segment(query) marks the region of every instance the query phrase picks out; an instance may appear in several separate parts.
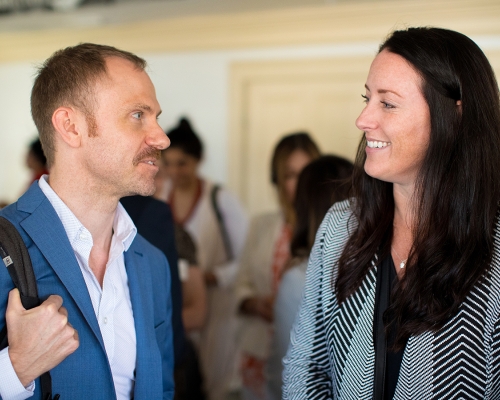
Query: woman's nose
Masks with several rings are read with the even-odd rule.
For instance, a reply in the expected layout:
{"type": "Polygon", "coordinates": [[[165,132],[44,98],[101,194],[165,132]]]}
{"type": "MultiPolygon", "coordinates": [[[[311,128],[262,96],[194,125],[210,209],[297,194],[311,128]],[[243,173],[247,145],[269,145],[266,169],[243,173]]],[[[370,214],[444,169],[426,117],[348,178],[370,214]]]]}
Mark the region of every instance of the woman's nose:
{"type": "Polygon", "coordinates": [[[361,130],[361,131],[365,131],[373,129],[376,125],[376,122],[370,106],[367,104],[358,117],[355,122],[357,128],[361,130]]]}

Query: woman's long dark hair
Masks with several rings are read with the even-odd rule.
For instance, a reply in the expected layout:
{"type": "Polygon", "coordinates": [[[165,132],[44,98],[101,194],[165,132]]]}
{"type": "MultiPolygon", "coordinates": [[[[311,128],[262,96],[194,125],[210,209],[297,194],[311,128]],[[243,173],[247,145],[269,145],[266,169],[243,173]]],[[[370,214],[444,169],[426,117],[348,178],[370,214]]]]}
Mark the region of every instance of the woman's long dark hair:
{"type": "MultiPolygon", "coordinates": [[[[430,109],[431,129],[429,146],[415,184],[414,203],[415,216],[414,241],[407,264],[406,274],[393,289],[391,304],[387,315],[394,315],[394,320],[386,322],[397,326],[396,348],[401,348],[410,336],[440,329],[454,315],[472,288],[488,270],[493,252],[493,237],[500,193],[500,110],[498,86],[492,69],[485,55],[471,39],[457,32],[436,28],[412,28],[394,32],[379,48],[399,55],[408,61],[423,78],[422,91],[430,109]]],[[[366,138],[362,138],[358,151],[353,178],[353,210],[359,224],[348,241],[339,262],[339,272],[336,288],[337,300],[342,303],[359,288],[369,269],[376,252],[380,260],[389,255],[393,229],[394,205],[392,184],[372,178],[364,172],[366,138]]]]}
{"type": "Polygon", "coordinates": [[[298,180],[294,206],[296,217],[296,222],[290,247],[292,256],[300,258],[309,256],[315,237],[316,232],[329,208],[336,202],[348,199],[351,186],[351,178],[354,165],[346,159],[333,155],[324,155],[308,164],[302,171],[298,180]]]}

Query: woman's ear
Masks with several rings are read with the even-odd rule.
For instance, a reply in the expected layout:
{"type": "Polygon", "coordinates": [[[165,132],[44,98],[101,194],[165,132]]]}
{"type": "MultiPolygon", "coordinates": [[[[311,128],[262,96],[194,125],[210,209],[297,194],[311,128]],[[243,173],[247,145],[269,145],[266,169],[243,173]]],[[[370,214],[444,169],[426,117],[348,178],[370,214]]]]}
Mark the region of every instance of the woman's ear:
{"type": "Polygon", "coordinates": [[[75,148],[81,146],[81,134],[80,123],[82,117],[80,112],[71,107],[59,107],[54,112],[52,116],[52,123],[59,138],[69,146],[75,148]]]}

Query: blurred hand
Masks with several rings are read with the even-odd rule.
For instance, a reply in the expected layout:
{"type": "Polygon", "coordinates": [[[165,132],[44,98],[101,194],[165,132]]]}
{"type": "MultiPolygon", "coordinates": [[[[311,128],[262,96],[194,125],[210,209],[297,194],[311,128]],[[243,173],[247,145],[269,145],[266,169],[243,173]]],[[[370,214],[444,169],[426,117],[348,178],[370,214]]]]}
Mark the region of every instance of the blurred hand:
{"type": "Polygon", "coordinates": [[[204,273],[204,277],[205,283],[208,287],[213,287],[218,285],[218,281],[216,276],[213,272],[209,271],[208,271],[204,273]]]}
{"type": "Polygon", "coordinates": [[[14,288],[9,294],[8,304],[6,312],[6,322],[8,331],[9,355],[14,369],[21,383],[25,386],[45,372],[55,367],[78,348],[79,344],[78,332],[68,323],[67,311],[62,305],[63,301],[60,296],[52,295],[39,306],[29,310],[24,309],[21,302],[19,290],[14,288]]]}
{"type": "Polygon", "coordinates": [[[272,322],[274,319],[274,297],[270,296],[267,297],[259,298],[258,297],[257,306],[257,315],[259,316],[263,319],[268,322],[272,322]]]}
{"type": "Polygon", "coordinates": [[[240,310],[245,314],[257,316],[268,322],[272,322],[274,319],[274,296],[260,297],[256,296],[244,300],[241,305],[240,310]]]}

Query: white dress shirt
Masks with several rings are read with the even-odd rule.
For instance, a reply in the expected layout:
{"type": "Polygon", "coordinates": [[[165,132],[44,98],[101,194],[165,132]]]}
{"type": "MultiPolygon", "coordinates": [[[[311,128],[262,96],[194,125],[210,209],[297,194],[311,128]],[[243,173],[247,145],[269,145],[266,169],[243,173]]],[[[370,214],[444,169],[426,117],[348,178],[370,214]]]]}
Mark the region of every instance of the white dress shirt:
{"type": "MultiPolygon", "coordinates": [[[[92,235],[81,223],[47,183],[48,176],[44,175],[39,182],[41,189],[53,206],[63,225],[74,252],[84,278],[102,335],[113,378],[115,388],[118,400],[131,399],[134,386],[134,375],[136,360],[136,334],[127,276],[124,260],[124,253],[128,249],[136,235],[137,231],[132,221],[122,206],[118,204],[113,224],[113,234],[102,288],[89,266],[89,258],[93,243],[92,235]]],[[[33,395],[34,387],[33,381],[27,388],[23,387],[13,369],[9,358],[7,348],[0,352],[0,395],[3,400],[23,400],[33,395]]]]}

